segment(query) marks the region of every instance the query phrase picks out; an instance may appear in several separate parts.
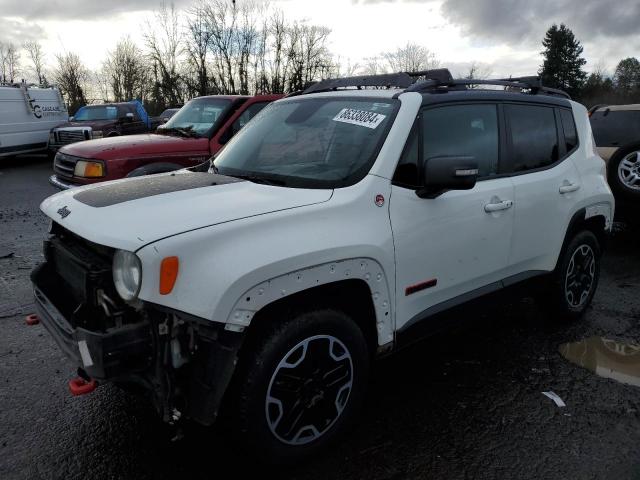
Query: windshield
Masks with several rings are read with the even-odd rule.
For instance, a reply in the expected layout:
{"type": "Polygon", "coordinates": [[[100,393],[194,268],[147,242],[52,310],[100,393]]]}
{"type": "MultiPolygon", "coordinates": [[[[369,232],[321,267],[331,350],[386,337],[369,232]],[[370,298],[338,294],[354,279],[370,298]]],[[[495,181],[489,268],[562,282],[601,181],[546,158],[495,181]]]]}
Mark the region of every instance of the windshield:
{"type": "Polygon", "coordinates": [[[84,106],[79,109],[74,116],[74,121],[84,121],[107,120],[117,120],[118,116],[117,106],[84,106]]]}
{"type": "Polygon", "coordinates": [[[314,188],[332,188],[354,184],[367,174],[395,116],[400,101],[387,99],[355,98],[326,98],[305,98],[273,103],[264,109],[241,130],[215,159],[214,170],[225,175],[275,180],[287,186],[314,188]]]}
{"type": "Polygon", "coordinates": [[[179,109],[167,109],[163,111],[160,116],[162,118],[169,118],[173,116],[179,109]]]}
{"type": "Polygon", "coordinates": [[[215,124],[221,117],[226,108],[230,105],[231,101],[227,99],[217,99],[201,98],[190,101],[169,119],[170,120],[158,129],[159,134],[164,130],[169,132],[182,130],[193,132],[199,136],[205,136],[211,131],[215,124]]]}

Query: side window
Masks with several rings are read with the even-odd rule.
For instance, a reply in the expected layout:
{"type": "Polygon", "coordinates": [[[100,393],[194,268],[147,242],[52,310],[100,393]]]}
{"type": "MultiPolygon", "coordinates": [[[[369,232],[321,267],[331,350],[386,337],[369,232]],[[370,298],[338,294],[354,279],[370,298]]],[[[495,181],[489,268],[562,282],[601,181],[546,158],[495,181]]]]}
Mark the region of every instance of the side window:
{"type": "Polygon", "coordinates": [[[555,163],[559,158],[558,138],[555,117],[553,108],[533,105],[505,105],[505,110],[511,134],[511,149],[509,157],[509,172],[520,172],[544,167],[555,163]]]}
{"type": "Polygon", "coordinates": [[[590,121],[596,145],[600,147],[619,146],[638,141],[640,128],[640,111],[634,111],[630,110],[626,111],[612,110],[608,108],[602,108],[595,111],[590,117],[590,121]]]}
{"type": "Polygon", "coordinates": [[[418,162],[419,156],[419,122],[416,120],[412,128],[397,166],[393,179],[393,183],[403,187],[412,188],[419,188],[421,184],[419,174],[418,162]]]}
{"type": "Polygon", "coordinates": [[[422,120],[422,158],[426,160],[437,157],[456,156],[467,156],[472,157],[477,161],[479,169],[479,177],[486,177],[497,174],[499,154],[499,139],[497,106],[493,104],[477,104],[473,105],[457,105],[440,107],[424,110],[422,120]]]}
{"type": "Polygon", "coordinates": [[[262,102],[258,103],[255,103],[249,106],[233,123],[231,128],[232,130],[232,134],[234,135],[240,131],[246,124],[266,106],[269,102],[262,102]]]}
{"type": "Polygon", "coordinates": [[[563,109],[560,109],[560,115],[562,123],[567,154],[570,154],[578,145],[578,139],[577,132],[573,115],[572,111],[563,109]]]}

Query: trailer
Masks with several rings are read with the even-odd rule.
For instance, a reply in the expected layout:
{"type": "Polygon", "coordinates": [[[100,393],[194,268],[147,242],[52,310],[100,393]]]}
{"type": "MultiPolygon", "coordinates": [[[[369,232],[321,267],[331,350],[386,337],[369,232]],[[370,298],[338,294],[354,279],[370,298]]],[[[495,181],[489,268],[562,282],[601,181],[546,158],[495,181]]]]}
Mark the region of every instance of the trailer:
{"type": "Polygon", "coordinates": [[[43,151],[47,150],[49,135],[52,128],[61,123],[68,120],[68,111],[58,88],[29,85],[23,82],[12,84],[0,83],[0,157],[12,156],[16,154],[43,151]]]}

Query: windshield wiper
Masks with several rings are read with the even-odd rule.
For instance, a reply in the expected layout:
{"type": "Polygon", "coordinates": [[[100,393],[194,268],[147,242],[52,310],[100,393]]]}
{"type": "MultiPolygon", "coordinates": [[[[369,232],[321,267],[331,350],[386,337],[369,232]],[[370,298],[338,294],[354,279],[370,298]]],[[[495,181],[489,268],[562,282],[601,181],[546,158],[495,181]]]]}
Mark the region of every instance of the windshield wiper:
{"type": "Polygon", "coordinates": [[[250,181],[254,183],[277,186],[287,186],[286,182],[283,180],[260,176],[248,174],[226,174],[229,176],[245,180],[250,181]]]}
{"type": "Polygon", "coordinates": [[[176,133],[181,136],[189,138],[198,138],[199,134],[192,129],[194,128],[190,126],[188,127],[178,127],[160,128],[156,129],[156,133],[172,135],[170,134],[176,133]]]}

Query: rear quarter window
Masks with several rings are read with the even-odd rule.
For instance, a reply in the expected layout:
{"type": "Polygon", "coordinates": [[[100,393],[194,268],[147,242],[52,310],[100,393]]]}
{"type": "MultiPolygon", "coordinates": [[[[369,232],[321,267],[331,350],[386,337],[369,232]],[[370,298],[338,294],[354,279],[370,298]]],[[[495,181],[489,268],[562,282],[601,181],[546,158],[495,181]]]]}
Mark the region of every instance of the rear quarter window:
{"type": "Polygon", "coordinates": [[[554,109],[550,107],[531,105],[505,105],[505,111],[509,126],[510,134],[510,149],[508,161],[508,171],[516,173],[547,167],[559,160],[559,144],[554,109]]]}
{"type": "Polygon", "coordinates": [[[560,109],[560,115],[561,121],[564,134],[564,138],[566,149],[567,154],[570,154],[578,145],[578,137],[575,123],[572,111],[570,110],[560,109]]]}
{"type": "Polygon", "coordinates": [[[613,111],[605,108],[598,110],[591,115],[590,120],[596,144],[598,147],[621,146],[636,142],[640,142],[640,111],[613,111]]]}

